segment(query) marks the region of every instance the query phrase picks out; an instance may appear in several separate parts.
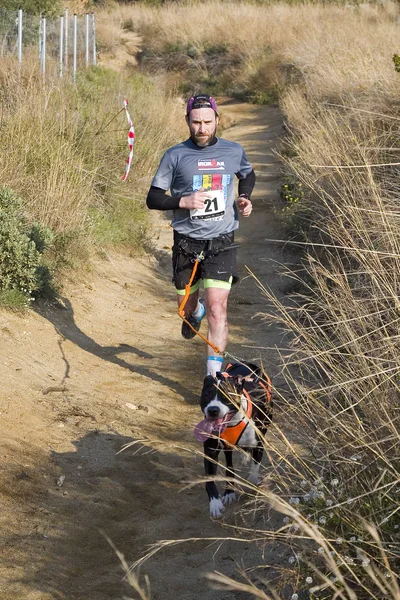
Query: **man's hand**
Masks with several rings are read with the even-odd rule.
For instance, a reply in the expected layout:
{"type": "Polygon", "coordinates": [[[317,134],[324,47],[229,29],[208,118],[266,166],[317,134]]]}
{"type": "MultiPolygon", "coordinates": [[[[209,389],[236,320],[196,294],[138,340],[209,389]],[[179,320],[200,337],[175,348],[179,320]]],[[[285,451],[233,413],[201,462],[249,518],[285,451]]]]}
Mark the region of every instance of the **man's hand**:
{"type": "Polygon", "coordinates": [[[211,192],[205,192],[203,187],[197,191],[187,196],[181,197],[179,204],[179,208],[185,209],[189,210],[200,209],[204,207],[204,203],[206,199],[215,197],[211,192]]]}
{"type": "Polygon", "coordinates": [[[240,213],[243,217],[249,217],[252,211],[252,204],[250,200],[250,199],[240,196],[239,197],[236,202],[240,213]]]}

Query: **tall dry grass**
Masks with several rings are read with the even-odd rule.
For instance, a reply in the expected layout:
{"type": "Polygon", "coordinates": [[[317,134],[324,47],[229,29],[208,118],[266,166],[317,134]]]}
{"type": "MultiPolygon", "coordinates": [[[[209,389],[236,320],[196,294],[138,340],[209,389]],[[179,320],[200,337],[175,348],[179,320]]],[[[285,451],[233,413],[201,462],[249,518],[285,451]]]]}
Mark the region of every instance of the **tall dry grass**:
{"type": "Polygon", "coordinates": [[[279,90],[300,77],[309,93],[335,97],[340,94],[362,89],[379,92],[381,83],[390,77],[390,59],[398,41],[398,6],[392,2],[362,5],[259,3],[210,0],[203,2],[176,2],[157,7],[147,6],[137,2],[132,5],[108,5],[98,16],[101,37],[110,40],[109,32],[113,31],[112,40],[123,40],[127,32],[135,32],[141,39],[142,54],[138,58],[144,69],[174,71],[184,70],[184,77],[180,79],[184,91],[197,91],[202,87],[213,93],[227,93],[268,101],[270,90],[279,90]]]}
{"type": "Polygon", "coordinates": [[[73,236],[89,247],[93,241],[103,244],[127,244],[138,248],[145,239],[146,220],[145,197],[154,171],[163,150],[183,136],[182,108],[160,80],[155,83],[140,75],[128,77],[102,67],[94,68],[79,74],[76,85],[56,79],[43,82],[34,59],[29,63],[25,62],[20,75],[15,62],[4,59],[0,66],[1,93],[0,98],[1,129],[0,146],[0,184],[10,187],[22,198],[29,219],[51,228],[56,235],[73,236]],[[133,163],[127,183],[121,181],[129,151],[127,141],[128,124],[124,111],[110,121],[121,109],[125,98],[129,99],[129,108],[137,133],[133,163]]]}
{"type": "Polygon", "coordinates": [[[310,455],[292,456],[279,485],[290,495],[288,504],[273,492],[262,492],[286,514],[294,568],[293,594],[307,593],[316,598],[399,598],[400,547],[399,374],[399,254],[398,167],[399,160],[400,82],[391,59],[397,48],[393,35],[397,20],[397,7],[390,5],[355,9],[341,27],[331,28],[324,22],[306,46],[296,40],[293,61],[300,74],[300,84],[290,88],[281,100],[290,132],[288,143],[292,158],[286,161],[291,173],[307,190],[300,208],[307,217],[303,273],[290,275],[302,288],[289,309],[264,290],[272,308],[266,318],[279,321],[293,337],[292,349],[283,364],[293,401],[282,398],[281,407],[310,455]]]}

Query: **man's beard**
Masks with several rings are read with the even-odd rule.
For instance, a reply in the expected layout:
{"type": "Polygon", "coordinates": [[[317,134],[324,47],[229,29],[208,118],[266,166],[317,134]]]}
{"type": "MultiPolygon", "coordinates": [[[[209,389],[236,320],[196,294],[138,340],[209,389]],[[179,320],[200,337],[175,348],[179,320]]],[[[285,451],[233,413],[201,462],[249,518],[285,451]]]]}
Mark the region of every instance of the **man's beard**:
{"type": "Polygon", "coordinates": [[[215,128],[213,133],[208,135],[202,135],[196,134],[198,135],[191,134],[191,139],[194,143],[200,147],[206,147],[210,145],[213,141],[215,137],[216,132],[216,128],[215,128]]]}

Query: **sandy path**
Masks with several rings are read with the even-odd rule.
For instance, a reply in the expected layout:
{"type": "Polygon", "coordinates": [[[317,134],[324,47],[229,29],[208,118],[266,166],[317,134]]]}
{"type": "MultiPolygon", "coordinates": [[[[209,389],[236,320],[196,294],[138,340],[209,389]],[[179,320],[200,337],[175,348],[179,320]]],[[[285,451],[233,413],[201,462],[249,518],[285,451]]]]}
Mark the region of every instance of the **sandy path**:
{"type": "MultiPolygon", "coordinates": [[[[158,235],[156,257],[136,259],[114,255],[99,263],[85,281],[70,283],[59,306],[39,306],[35,312],[22,316],[1,312],[2,351],[0,365],[0,448],[4,466],[0,477],[1,523],[0,597],[5,600],[111,600],[134,595],[122,578],[119,563],[105,536],[109,537],[130,563],[142,556],[149,545],[161,539],[174,539],[234,536],[229,524],[261,525],[263,516],[249,512],[245,518],[237,512],[239,505],[228,508],[225,523],[210,522],[205,491],[202,486],[188,487],[184,484],[203,475],[199,444],[193,439],[192,428],[201,417],[197,403],[205,367],[205,346],[200,340],[182,341],[170,278],[171,229],[160,217],[154,222],[158,235]],[[117,454],[124,444],[145,438],[147,443],[117,454]],[[61,488],[56,482],[62,474],[66,478],[61,488]]],[[[281,346],[280,332],[266,325],[256,313],[265,309],[265,301],[254,280],[246,275],[245,264],[279,296],[282,284],[275,261],[282,262],[281,250],[265,243],[265,238],[275,237],[279,226],[271,210],[277,202],[277,163],[272,151],[283,128],[277,107],[252,107],[229,103],[222,109],[239,123],[224,132],[225,137],[242,143],[259,176],[252,218],[243,221],[239,237],[242,280],[232,292],[230,302],[230,353],[252,361],[262,359],[273,377],[280,370],[275,350],[259,352],[258,346],[281,346]]],[[[204,576],[215,569],[231,576],[240,567],[266,563],[264,548],[247,542],[213,543],[198,541],[165,549],[146,562],[141,571],[150,576],[153,600],[228,600],[240,596],[210,588],[204,576]]]]}

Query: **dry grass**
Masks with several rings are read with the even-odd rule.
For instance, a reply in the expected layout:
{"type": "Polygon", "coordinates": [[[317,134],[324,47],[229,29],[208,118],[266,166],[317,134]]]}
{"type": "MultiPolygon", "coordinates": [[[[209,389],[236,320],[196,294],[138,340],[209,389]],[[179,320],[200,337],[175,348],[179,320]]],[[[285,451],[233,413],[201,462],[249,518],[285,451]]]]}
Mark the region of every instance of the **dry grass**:
{"type": "Polygon", "coordinates": [[[383,81],[387,86],[394,76],[390,61],[398,42],[397,4],[389,2],[377,5],[349,5],[345,6],[310,4],[289,5],[284,3],[264,4],[212,0],[204,2],[169,3],[158,8],[139,4],[116,6],[112,4],[98,14],[99,26],[105,25],[121,33],[113,35],[113,39],[121,39],[126,31],[133,31],[141,37],[143,54],[141,60],[145,68],[155,70],[184,70],[183,87],[207,87],[212,91],[247,94],[257,99],[257,93],[268,98],[268,90],[279,89],[300,76],[307,92],[314,96],[335,97],[364,89],[369,96],[374,91],[379,94],[383,81]]]}
{"type": "Polygon", "coordinates": [[[102,243],[141,245],[146,222],[144,200],[155,168],[164,149],[183,135],[184,120],[182,107],[166,90],[162,80],[154,83],[142,76],[133,76],[128,80],[121,75],[99,67],[80,75],[76,86],[56,79],[43,84],[34,59],[31,64],[25,62],[20,78],[13,62],[2,61],[0,74],[1,86],[0,106],[2,135],[0,141],[1,156],[0,171],[0,184],[10,187],[23,199],[29,219],[51,228],[55,234],[77,236],[86,244],[98,234],[102,243]],[[128,153],[127,135],[128,127],[125,113],[121,114],[108,125],[111,118],[122,108],[125,97],[129,99],[129,109],[136,128],[137,138],[133,163],[127,183],[121,182],[128,153]]]}
{"type": "Polygon", "coordinates": [[[289,145],[293,157],[288,163],[290,170],[307,191],[300,208],[308,216],[304,272],[290,275],[303,288],[290,309],[284,307],[264,289],[272,308],[267,318],[280,321],[293,337],[292,352],[283,364],[295,403],[282,399],[282,407],[290,423],[302,432],[302,443],[311,452],[307,459],[294,456],[281,481],[296,502],[290,509],[275,497],[295,534],[292,543],[300,591],[311,587],[316,598],[400,598],[398,575],[400,569],[399,460],[399,338],[398,333],[400,246],[398,223],[398,182],[400,105],[398,99],[400,83],[391,60],[394,48],[392,4],[386,9],[365,6],[360,13],[352,10],[349,22],[333,29],[323,26],[306,48],[297,39],[295,61],[303,84],[288,90],[282,102],[291,134],[289,145]],[[306,572],[314,581],[305,586],[306,572]]]}

